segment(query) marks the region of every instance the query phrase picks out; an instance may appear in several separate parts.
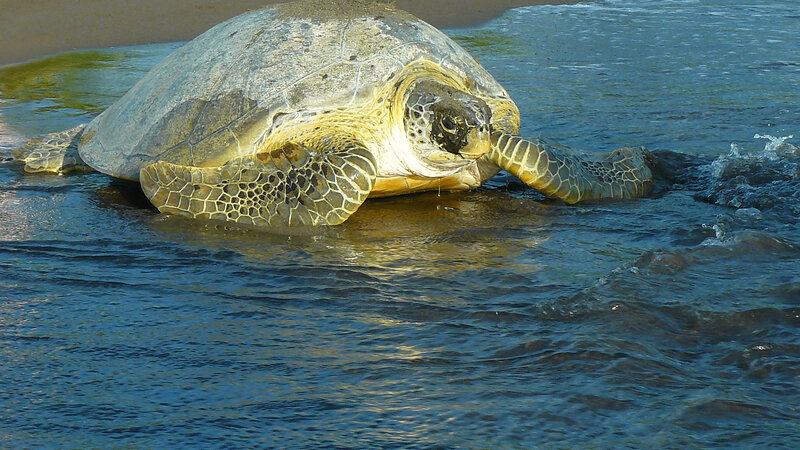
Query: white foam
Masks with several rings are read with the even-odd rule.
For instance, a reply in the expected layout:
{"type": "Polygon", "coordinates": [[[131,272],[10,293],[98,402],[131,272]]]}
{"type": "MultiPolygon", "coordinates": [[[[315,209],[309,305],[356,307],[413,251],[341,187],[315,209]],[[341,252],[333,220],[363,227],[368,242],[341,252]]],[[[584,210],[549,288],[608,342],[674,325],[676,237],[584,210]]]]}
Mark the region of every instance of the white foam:
{"type": "Polygon", "coordinates": [[[791,135],[782,137],[777,137],[766,134],[763,135],[759,134],[755,134],[753,139],[768,139],[769,141],[765,146],[764,151],[777,153],[782,152],[786,152],[794,154],[798,154],[798,148],[792,144],[785,141],[795,138],[791,135]]]}

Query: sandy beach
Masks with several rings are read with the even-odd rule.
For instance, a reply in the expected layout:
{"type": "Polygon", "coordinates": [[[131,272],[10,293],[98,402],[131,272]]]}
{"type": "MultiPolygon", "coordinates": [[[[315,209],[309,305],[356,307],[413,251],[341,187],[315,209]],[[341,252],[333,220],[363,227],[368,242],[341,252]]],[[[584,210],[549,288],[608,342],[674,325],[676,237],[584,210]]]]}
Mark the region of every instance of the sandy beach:
{"type": "MultiPolygon", "coordinates": [[[[0,59],[0,66],[22,62],[55,53],[74,49],[107,47],[159,42],[189,40],[216,24],[245,11],[259,8],[278,2],[274,0],[238,0],[232,1],[210,0],[141,0],[133,3],[116,0],[85,0],[65,2],[57,0],[30,0],[23,2],[11,0],[0,0],[0,59]]],[[[412,13],[438,27],[457,27],[478,24],[502,13],[505,9],[529,5],[578,3],[574,0],[440,0],[432,3],[427,0],[396,0],[396,6],[412,13]]]]}

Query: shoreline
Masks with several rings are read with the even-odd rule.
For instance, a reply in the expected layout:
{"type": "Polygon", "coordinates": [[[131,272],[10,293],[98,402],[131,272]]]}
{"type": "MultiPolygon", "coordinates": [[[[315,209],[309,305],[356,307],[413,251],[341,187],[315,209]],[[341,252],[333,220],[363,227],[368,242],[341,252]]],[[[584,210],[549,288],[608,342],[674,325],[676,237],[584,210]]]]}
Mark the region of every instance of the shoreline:
{"type": "MultiPolygon", "coordinates": [[[[216,24],[249,10],[257,9],[280,2],[276,0],[239,0],[228,2],[217,0],[142,0],[134,3],[117,0],[83,0],[68,2],[53,0],[29,0],[25,2],[6,1],[0,19],[0,42],[7,43],[0,48],[0,67],[22,63],[65,51],[190,40],[216,24]]],[[[440,28],[456,28],[480,24],[500,15],[506,10],[517,7],[550,4],[575,4],[582,0],[440,0],[432,5],[426,0],[395,0],[396,7],[407,11],[440,28]]]]}

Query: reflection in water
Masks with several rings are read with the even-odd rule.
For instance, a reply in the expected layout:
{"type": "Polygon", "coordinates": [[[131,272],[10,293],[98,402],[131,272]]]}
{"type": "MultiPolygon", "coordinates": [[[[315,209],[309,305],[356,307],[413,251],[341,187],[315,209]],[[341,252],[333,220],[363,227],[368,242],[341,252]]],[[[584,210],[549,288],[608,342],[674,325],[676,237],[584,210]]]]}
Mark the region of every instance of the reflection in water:
{"type": "Polygon", "coordinates": [[[103,93],[104,80],[108,79],[109,69],[117,68],[126,56],[121,52],[99,51],[83,51],[67,53],[20,65],[8,67],[0,71],[0,89],[4,98],[8,100],[25,101],[52,100],[55,108],[76,110],[96,114],[105,109],[109,103],[115,101],[119,96],[119,92],[103,93]],[[89,94],[86,90],[86,86],[98,85],[99,89],[89,94]]]}
{"type": "Polygon", "coordinates": [[[155,64],[178,47],[179,43],[163,44],[91,51],[69,52],[23,64],[0,69],[0,98],[5,102],[0,104],[0,121],[11,123],[25,135],[29,136],[62,130],[90,120],[119,98],[155,64]]]}
{"type": "Polygon", "coordinates": [[[405,273],[424,273],[427,277],[447,279],[467,271],[478,271],[490,267],[502,267],[519,261],[520,253],[547,240],[546,228],[550,221],[548,208],[529,199],[509,197],[493,190],[467,193],[431,193],[382,199],[370,199],[342,226],[283,231],[287,234],[241,229],[224,223],[196,221],[168,215],[154,217],[151,225],[170,241],[178,241],[210,248],[220,247],[237,252],[252,261],[267,264],[284,257],[281,252],[289,241],[308,250],[311,264],[333,264],[340,260],[345,267],[368,271],[375,268],[380,277],[399,276],[405,273]],[[510,239],[509,229],[517,229],[524,238],[510,239]]]}
{"type": "Polygon", "coordinates": [[[485,29],[473,32],[466,35],[459,35],[453,36],[454,40],[464,47],[472,49],[481,49],[487,52],[500,52],[505,55],[522,55],[524,46],[517,40],[521,37],[505,32],[485,29]]]}

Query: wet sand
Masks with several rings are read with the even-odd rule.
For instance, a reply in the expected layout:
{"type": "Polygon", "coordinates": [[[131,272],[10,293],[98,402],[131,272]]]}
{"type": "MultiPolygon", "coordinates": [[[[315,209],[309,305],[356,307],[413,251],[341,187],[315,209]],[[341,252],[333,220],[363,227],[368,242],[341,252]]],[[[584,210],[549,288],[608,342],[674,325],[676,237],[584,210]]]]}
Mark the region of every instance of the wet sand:
{"type": "MultiPolygon", "coordinates": [[[[65,2],[57,0],[28,0],[24,2],[9,0],[0,0],[0,44],[0,66],[16,63],[67,50],[189,40],[216,24],[245,11],[259,8],[278,2],[274,0],[237,0],[233,1],[211,0],[142,0],[135,2],[126,2],[119,0],[84,0],[65,2]]],[[[440,0],[433,2],[426,0],[396,0],[396,6],[412,13],[438,27],[457,27],[478,24],[502,13],[505,9],[529,5],[579,3],[575,0],[440,0]]]]}

